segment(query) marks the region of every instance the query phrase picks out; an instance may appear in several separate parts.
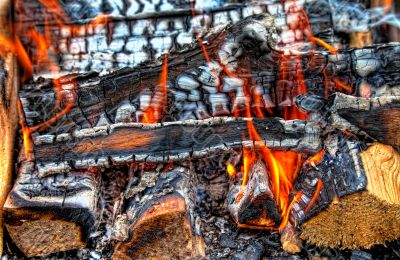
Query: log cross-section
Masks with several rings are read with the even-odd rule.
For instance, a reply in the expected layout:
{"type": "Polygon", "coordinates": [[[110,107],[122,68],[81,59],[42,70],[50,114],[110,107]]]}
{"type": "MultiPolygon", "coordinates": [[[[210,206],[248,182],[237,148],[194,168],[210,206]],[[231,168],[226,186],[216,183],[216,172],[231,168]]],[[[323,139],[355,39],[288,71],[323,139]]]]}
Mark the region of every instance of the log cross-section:
{"type": "Polygon", "coordinates": [[[97,202],[99,194],[99,173],[86,171],[80,172],[72,172],[50,176],[43,178],[39,178],[33,172],[33,164],[30,162],[25,162],[22,166],[17,180],[5,203],[4,209],[6,213],[5,224],[10,235],[14,242],[25,255],[29,257],[36,256],[44,256],[56,252],[70,250],[86,246],[86,239],[92,231],[98,218],[97,213],[97,202]]]}

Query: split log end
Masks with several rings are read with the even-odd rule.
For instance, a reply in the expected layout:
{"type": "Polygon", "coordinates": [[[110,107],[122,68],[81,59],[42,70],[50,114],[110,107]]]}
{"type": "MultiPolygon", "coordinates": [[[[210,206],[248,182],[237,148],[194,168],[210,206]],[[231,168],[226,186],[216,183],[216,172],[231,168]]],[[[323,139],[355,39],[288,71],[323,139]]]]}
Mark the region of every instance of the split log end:
{"type": "Polygon", "coordinates": [[[361,157],[365,171],[368,180],[367,189],[370,193],[389,203],[400,205],[400,154],[391,146],[378,143],[374,143],[365,151],[361,153],[361,157]]]}
{"type": "Polygon", "coordinates": [[[360,192],[343,197],[338,204],[332,204],[325,210],[321,212],[304,223],[301,228],[302,228],[301,238],[309,243],[322,247],[327,247],[345,249],[368,249],[377,244],[382,244],[386,241],[394,240],[400,237],[400,206],[390,204],[377,198],[368,192],[360,192]]]}
{"type": "Polygon", "coordinates": [[[198,256],[196,252],[200,251],[204,252],[204,241],[197,239],[192,234],[191,225],[187,216],[186,207],[184,198],[178,195],[173,194],[165,196],[146,208],[131,228],[132,234],[128,241],[121,242],[115,247],[113,259],[139,259],[162,258],[174,259],[189,258],[198,256]]]}

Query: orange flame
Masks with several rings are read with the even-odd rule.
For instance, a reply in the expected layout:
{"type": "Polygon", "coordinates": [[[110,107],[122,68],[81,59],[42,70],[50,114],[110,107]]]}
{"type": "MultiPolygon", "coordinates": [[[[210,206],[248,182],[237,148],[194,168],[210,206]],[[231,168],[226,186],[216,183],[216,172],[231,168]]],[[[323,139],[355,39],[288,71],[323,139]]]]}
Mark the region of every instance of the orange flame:
{"type": "Polygon", "coordinates": [[[389,12],[392,7],[392,0],[385,0],[384,9],[385,13],[389,12]]]}
{"type": "Polygon", "coordinates": [[[323,47],[329,51],[333,54],[337,54],[338,52],[337,48],[336,48],[322,40],[322,39],[316,37],[310,36],[309,39],[310,41],[315,42],[323,47]]]}
{"type": "Polygon", "coordinates": [[[314,194],[310,202],[307,207],[306,206],[305,212],[308,212],[309,210],[315,202],[318,197],[323,186],[323,181],[322,183],[321,179],[318,179],[318,181],[316,189],[314,194]]]}
{"type": "Polygon", "coordinates": [[[155,95],[154,96],[153,100],[157,101],[156,102],[152,102],[151,106],[144,111],[142,123],[155,123],[159,121],[161,119],[162,111],[167,103],[167,88],[168,66],[168,55],[166,52],[164,55],[164,59],[158,88],[155,95]]]}
{"type": "Polygon", "coordinates": [[[325,153],[325,152],[326,151],[322,150],[316,154],[306,161],[306,163],[313,165],[315,165],[319,164],[323,157],[324,157],[325,153]]]}
{"type": "Polygon", "coordinates": [[[349,92],[352,92],[353,89],[349,86],[345,84],[339,80],[334,78],[332,78],[333,82],[335,83],[336,87],[340,88],[341,90],[345,90],[349,92]]]}

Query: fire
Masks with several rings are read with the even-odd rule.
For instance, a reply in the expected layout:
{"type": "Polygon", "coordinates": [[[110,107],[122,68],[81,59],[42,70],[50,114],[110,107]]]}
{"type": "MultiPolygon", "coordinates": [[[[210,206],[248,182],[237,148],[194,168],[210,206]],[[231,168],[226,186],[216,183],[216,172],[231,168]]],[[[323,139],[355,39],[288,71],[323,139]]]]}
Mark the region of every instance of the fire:
{"type": "Polygon", "coordinates": [[[305,212],[308,212],[309,210],[315,202],[318,197],[321,190],[323,186],[322,180],[320,179],[318,179],[317,186],[314,194],[310,202],[307,207],[306,206],[305,212]]]}
{"type": "MultiPolygon", "coordinates": [[[[53,44],[52,40],[54,37],[48,26],[49,19],[52,18],[61,28],[68,29],[72,31],[77,31],[82,29],[82,27],[95,26],[101,23],[104,23],[108,20],[103,16],[99,16],[87,25],[67,25],[63,22],[68,20],[66,14],[64,13],[57,0],[38,0],[45,7],[45,23],[44,34],[38,31],[33,27],[27,30],[20,24],[16,23],[10,26],[14,28],[14,34],[10,37],[6,35],[0,35],[0,40],[1,46],[0,51],[0,55],[4,55],[7,52],[12,52],[17,58],[20,65],[23,70],[23,76],[21,80],[23,82],[33,77],[33,67],[49,70],[53,75],[57,75],[59,68],[56,61],[52,59],[50,51],[56,53],[57,49],[53,44]],[[36,47],[36,55],[31,59],[29,55],[29,51],[24,48],[19,37],[25,37],[27,41],[31,41],[36,47]]],[[[30,127],[26,126],[21,102],[18,103],[18,110],[23,138],[24,144],[25,156],[27,159],[31,158],[32,147],[31,134],[37,131],[41,131],[50,126],[70,111],[75,102],[74,89],[69,86],[69,89],[67,90],[68,96],[63,96],[62,92],[63,88],[57,79],[53,79],[53,84],[56,94],[56,103],[55,108],[56,114],[46,121],[30,127]],[[63,102],[65,103],[63,108],[59,105],[63,102]]],[[[17,0],[15,3],[15,10],[22,10],[22,1],[17,0]]]]}
{"type": "Polygon", "coordinates": [[[319,164],[320,160],[321,161],[325,154],[325,152],[326,151],[322,150],[316,154],[306,161],[306,163],[314,166],[318,164],[319,164]]]}
{"type": "Polygon", "coordinates": [[[315,42],[320,45],[326,49],[331,52],[331,53],[336,55],[338,52],[337,48],[336,48],[331,45],[327,43],[321,39],[311,36],[309,38],[310,41],[315,42]]]}
{"type": "Polygon", "coordinates": [[[152,103],[149,108],[144,111],[142,122],[145,123],[154,123],[159,122],[160,118],[161,120],[162,111],[167,103],[167,89],[168,67],[168,55],[169,54],[165,53],[159,82],[156,92],[152,100],[156,101],[152,103]]]}
{"type": "Polygon", "coordinates": [[[226,169],[229,177],[232,177],[236,175],[236,169],[231,163],[227,163],[227,165],[226,169]]]}

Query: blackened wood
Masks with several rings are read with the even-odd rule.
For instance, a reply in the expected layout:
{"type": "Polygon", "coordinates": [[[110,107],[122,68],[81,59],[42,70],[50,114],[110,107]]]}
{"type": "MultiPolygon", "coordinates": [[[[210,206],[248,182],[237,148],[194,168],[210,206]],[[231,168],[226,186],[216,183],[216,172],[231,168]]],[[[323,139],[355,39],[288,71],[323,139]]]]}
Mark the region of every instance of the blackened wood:
{"type": "Polygon", "coordinates": [[[270,174],[265,164],[261,161],[257,161],[247,175],[248,181],[243,185],[240,184],[232,185],[227,199],[228,203],[228,208],[233,218],[240,228],[269,229],[277,228],[281,221],[281,217],[279,214],[278,206],[276,204],[276,199],[273,194],[271,185],[270,174]]]}
{"type": "Polygon", "coordinates": [[[31,162],[26,162],[21,165],[19,175],[13,188],[9,194],[4,207],[5,213],[5,224],[10,235],[13,241],[24,254],[29,257],[36,256],[44,256],[55,252],[71,250],[77,248],[84,247],[90,233],[95,227],[97,219],[97,202],[99,194],[99,173],[86,171],[80,172],[76,172],[72,171],[65,174],[57,174],[43,178],[38,177],[31,162]]]}
{"type": "Polygon", "coordinates": [[[202,238],[194,231],[194,217],[192,209],[193,207],[189,194],[190,190],[189,185],[190,171],[183,168],[175,168],[164,173],[150,172],[142,172],[140,184],[129,187],[126,193],[128,204],[125,214],[128,220],[125,225],[130,235],[127,239],[118,243],[114,250],[113,258],[118,259],[146,259],[154,257],[157,258],[193,258],[204,257],[205,250],[202,238]]]}
{"type": "Polygon", "coordinates": [[[325,137],[324,144],[324,156],[317,162],[305,162],[293,186],[292,197],[299,192],[303,192],[299,200],[295,202],[291,212],[291,218],[294,225],[298,226],[306,220],[327,207],[335,200],[364,189],[367,184],[367,180],[360,156],[363,149],[363,144],[355,138],[351,136],[347,136],[337,132],[335,132],[325,137]]]}
{"type": "Polygon", "coordinates": [[[85,168],[93,166],[102,167],[109,167],[109,157],[114,164],[138,161],[156,162],[177,161],[191,157],[195,158],[207,156],[210,152],[227,150],[254,145],[248,136],[248,129],[250,120],[263,141],[270,148],[281,150],[290,150],[314,153],[320,149],[320,130],[318,125],[299,120],[287,121],[275,118],[258,119],[240,119],[221,117],[207,120],[175,122],[160,124],[117,124],[110,132],[107,128],[100,128],[94,132],[90,131],[82,135],[75,134],[75,138],[68,141],[63,140],[59,141],[53,136],[43,136],[41,143],[36,142],[34,150],[35,160],[41,176],[60,169],[60,167],[67,171],[72,168],[85,168]],[[73,165],[69,164],[72,160],[73,165]]]}
{"type": "Polygon", "coordinates": [[[373,138],[385,144],[391,145],[400,150],[400,140],[399,136],[400,126],[400,96],[386,96],[374,98],[366,98],[354,97],[337,93],[332,99],[329,111],[331,112],[330,123],[334,126],[342,130],[347,130],[357,134],[362,134],[373,138]]]}

